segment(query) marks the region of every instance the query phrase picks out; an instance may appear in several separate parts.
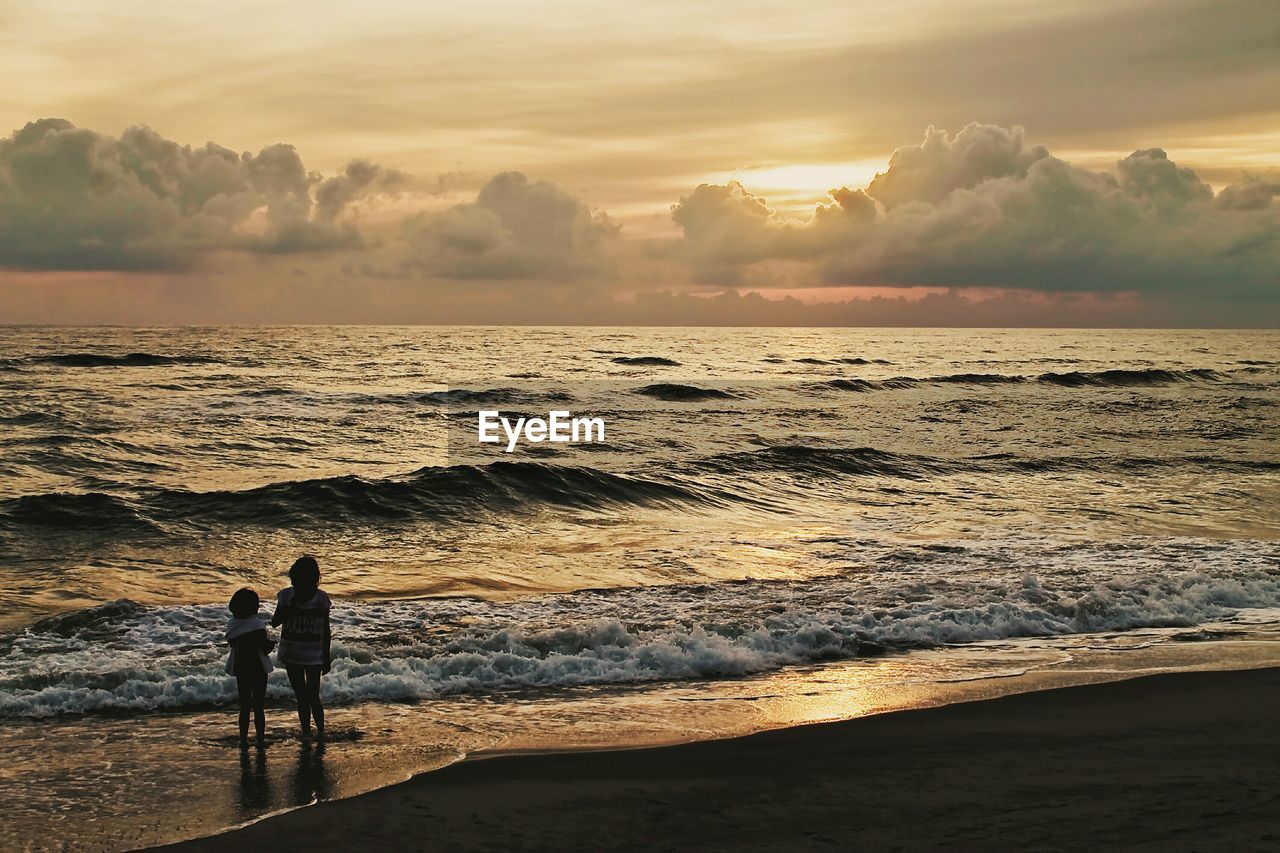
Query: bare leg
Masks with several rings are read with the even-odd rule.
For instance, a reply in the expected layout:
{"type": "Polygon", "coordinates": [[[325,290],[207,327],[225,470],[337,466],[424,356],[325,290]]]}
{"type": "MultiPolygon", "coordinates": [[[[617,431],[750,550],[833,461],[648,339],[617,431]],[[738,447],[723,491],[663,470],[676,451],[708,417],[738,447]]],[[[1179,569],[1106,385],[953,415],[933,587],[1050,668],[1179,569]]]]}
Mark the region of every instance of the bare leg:
{"type": "Polygon", "coordinates": [[[253,701],[252,693],[253,687],[250,679],[237,677],[237,684],[239,704],[239,739],[242,746],[247,745],[250,708],[253,701]]]}
{"type": "MultiPolygon", "coordinates": [[[[266,679],[265,674],[263,678],[254,685],[254,692],[253,696],[256,738],[259,745],[263,744],[265,740],[265,705],[266,679]]],[[[247,730],[243,733],[247,737],[247,730]]]]}
{"type": "Polygon", "coordinates": [[[306,667],[296,664],[286,664],[287,674],[297,702],[297,712],[303,737],[309,737],[311,730],[311,703],[306,674],[306,667]]]}
{"type": "Polygon", "coordinates": [[[321,679],[322,675],[320,667],[306,667],[306,677],[311,714],[315,721],[318,735],[323,739],[325,726],[324,719],[324,711],[320,698],[321,679]]]}

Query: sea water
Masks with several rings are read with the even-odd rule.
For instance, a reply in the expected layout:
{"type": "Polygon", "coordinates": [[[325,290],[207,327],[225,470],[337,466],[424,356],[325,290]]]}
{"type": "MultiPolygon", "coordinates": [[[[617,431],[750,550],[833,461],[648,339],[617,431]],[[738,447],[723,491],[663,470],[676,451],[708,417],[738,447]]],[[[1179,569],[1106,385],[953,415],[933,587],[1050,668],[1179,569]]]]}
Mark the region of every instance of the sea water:
{"type": "Polygon", "coordinates": [[[480,751],[662,743],[1152,671],[1273,664],[1280,592],[1280,334],[1272,332],[359,327],[125,329],[27,327],[0,329],[0,791],[10,805],[0,845],[108,849],[208,832],[279,810],[375,787],[480,751]],[[282,672],[270,680],[272,744],[263,758],[234,750],[234,682],[223,673],[226,599],[247,584],[269,602],[298,554],[315,554],[334,602],[334,666],[323,687],[335,738],[321,753],[291,740],[289,690],[282,672]],[[600,442],[479,442],[480,412],[527,421],[560,411],[603,423],[600,442]]]}

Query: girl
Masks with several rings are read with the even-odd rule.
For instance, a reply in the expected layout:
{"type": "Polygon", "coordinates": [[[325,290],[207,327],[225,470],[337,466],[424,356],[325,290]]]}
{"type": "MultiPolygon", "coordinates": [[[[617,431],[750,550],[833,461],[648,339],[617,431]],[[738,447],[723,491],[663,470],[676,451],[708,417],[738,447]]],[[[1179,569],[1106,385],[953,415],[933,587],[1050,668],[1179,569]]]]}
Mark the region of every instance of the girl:
{"type": "Polygon", "coordinates": [[[229,603],[230,618],[226,633],[226,641],[231,648],[225,671],[236,677],[239,700],[239,734],[241,747],[247,747],[250,709],[254,714],[257,744],[264,747],[265,725],[264,707],[267,679],[272,667],[267,655],[274,647],[266,632],[266,625],[257,615],[260,604],[259,597],[252,589],[242,588],[233,595],[229,603]]]}
{"type": "Polygon", "coordinates": [[[289,571],[291,586],[278,592],[276,609],[271,619],[271,626],[283,625],[277,659],[284,664],[297,700],[297,708],[303,740],[311,738],[311,721],[314,717],[318,738],[324,739],[324,712],[320,700],[321,675],[330,672],[331,662],[330,599],[324,591],[319,589],[320,572],[316,559],[304,555],[295,562],[289,571]]]}

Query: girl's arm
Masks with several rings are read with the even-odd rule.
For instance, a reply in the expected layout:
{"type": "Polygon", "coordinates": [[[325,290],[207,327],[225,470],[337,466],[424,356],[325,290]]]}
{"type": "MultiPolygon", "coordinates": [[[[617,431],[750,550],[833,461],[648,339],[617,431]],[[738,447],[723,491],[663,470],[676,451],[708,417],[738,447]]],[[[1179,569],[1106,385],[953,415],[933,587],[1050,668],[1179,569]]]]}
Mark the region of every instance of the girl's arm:
{"type": "Polygon", "coordinates": [[[270,626],[277,627],[289,617],[290,606],[281,604],[277,598],[277,606],[270,619],[270,626]]]}
{"type": "Polygon", "coordinates": [[[328,674],[331,668],[331,645],[332,635],[331,631],[329,611],[326,609],[324,620],[324,655],[322,673],[328,674]]]}

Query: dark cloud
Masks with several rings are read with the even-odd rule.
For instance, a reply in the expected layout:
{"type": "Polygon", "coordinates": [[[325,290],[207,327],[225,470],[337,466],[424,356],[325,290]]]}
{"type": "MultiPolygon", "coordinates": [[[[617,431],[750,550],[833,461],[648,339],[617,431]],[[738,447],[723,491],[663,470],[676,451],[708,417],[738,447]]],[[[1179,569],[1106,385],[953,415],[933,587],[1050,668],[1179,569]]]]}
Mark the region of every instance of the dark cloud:
{"type": "Polygon", "coordinates": [[[567,278],[607,273],[610,267],[610,247],[620,228],[604,213],[592,210],[581,201],[546,181],[530,182],[522,172],[502,172],[489,179],[473,202],[459,204],[440,212],[410,216],[403,224],[403,233],[408,246],[408,265],[440,277],[456,279],[518,279],[567,278]]]}
{"type": "Polygon", "coordinates": [[[922,144],[896,150],[887,169],[862,192],[841,188],[807,221],[784,219],[741,185],[701,186],[672,210],[684,233],[684,250],[702,280],[725,281],[748,264],[769,259],[805,259],[815,262],[826,284],[984,286],[1055,291],[1193,291],[1231,299],[1273,298],[1280,294],[1280,211],[1275,183],[1251,178],[1217,194],[1190,169],[1179,167],[1160,148],[1142,149],[1117,162],[1114,172],[1087,170],[1057,159],[1040,147],[1027,147],[1021,130],[971,124],[952,137],[931,128],[922,144]]]}
{"type": "Polygon", "coordinates": [[[116,138],[85,129],[59,118],[34,121],[0,142],[0,267],[31,270],[133,270],[186,268],[202,253],[225,250],[259,253],[284,253],[360,246],[360,235],[342,215],[351,202],[405,182],[404,176],[363,161],[353,162],[342,175],[325,180],[307,171],[292,145],[270,145],[256,154],[238,153],[212,143],[196,148],[175,143],[144,127],[132,127],[116,138]]]}
{"type": "Polygon", "coordinates": [[[348,280],[316,266],[297,275],[253,277],[254,263],[243,277],[162,276],[94,273],[89,280],[11,282],[0,290],[0,314],[7,322],[156,324],[161,323],[394,323],[557,325],[883,326],[1236,327],[1275,328],[1280,322],[1280,303],[1232,303],[1207,299],[1147,299],[1129,294],[1032,293],[1010,290],[988,293],[962,291],[863,297],[817,303],[769,292],[731,290],[715,294],[647,290],[623,301],[608,291],[547,282],[508,283],[472,281],[435,281],[430,288],[411,280],[348,280]]]}
{"type": "Polygon", "coordinates": [[[1219,208],[1244,211],[1280,210],[1280,180],[1263,178],[1255,176],[1248,176],[1241,180],[1224,188],[1215,198],[1215,203],[1219,208]]]}
{"type": "MultiPolygon", "coordinates": [[[[711,296],[660,292],[641,295],[621,321],[657,325],[760,326],[898,326],[907,327],[1098,326],[1129,327],[1149,325],[1174,326],[1199,326],[1216,321],[1242,325],[1243,313],[1207,312],[1199,305],[1195,311],[1147,304],[1141,301],[1108,295],[1055,294],[1051,296],[1008,290],[985,298],[961,291],[934,292],[916,298],[875,296],[820,303],[805,302],[790,296],[780,298],[755,291],[740,292],[732,290],[711,296]]],[[[1253,318],[1253,323],[1264,325],[1269,318],[1253,318]]]]}
{"type": "MultiPolygon", "coordinates": [[[[335,223],[350,204],[376,194],[385,195],[413,189],[418,185],[406,174],[398,170],[388,169],[367,160],[358,159],[350,162],[342,173],[320,182],[315,191],[315,217],[319,222],[331,224],[335,223]]],[[[444,177],[439,180],[440,186],[444,186],[444,177]]]]}
{"type": "MultiPolygon", "coordinates": [[[[116,139],[59,119],[45,119],[30,123],[0,143],[0,268],[23,270],[182,270],[211,251],[269,255],[365,248],[365,242],[354,220],[352,206],[368,199],[402,194],[437,195],[452,188],[456,176],[443,176],[430,186],[368,160],[352,160],[339,174],[326,178],[307,170],[294,147],[280,143],[243,155],[212,143],[196,148],[180,145],[144,127],[131,127],[116,139]]],[[[369,274],[403,275],[416,269],[441,278],[495,280],[581,277],[608,274],[618,224],[549,182],[528,180],[521,172],[502,172],[489,179],[474,201],[438,212],[413,214],[401,220],[398,241],[381,252],[364,254],[351,262],[369,274]]]]}

